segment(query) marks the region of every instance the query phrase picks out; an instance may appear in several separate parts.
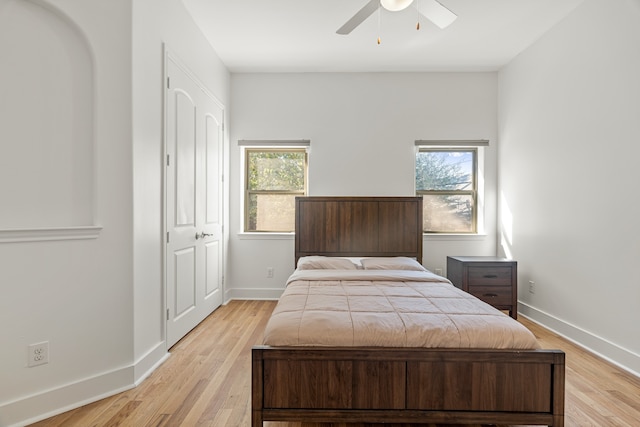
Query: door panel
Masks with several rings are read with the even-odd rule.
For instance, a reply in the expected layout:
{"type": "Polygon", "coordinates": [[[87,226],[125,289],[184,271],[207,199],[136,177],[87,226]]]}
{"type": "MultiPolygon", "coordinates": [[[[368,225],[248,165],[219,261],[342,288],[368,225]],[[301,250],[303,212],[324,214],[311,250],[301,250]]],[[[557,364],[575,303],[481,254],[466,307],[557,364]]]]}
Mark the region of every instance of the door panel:
{"type": "Polygon", "coordinates": [[[195,279],[196,275],[195,248],[193,247],[176,251],[174,256],[176,269],[175,267],[176,274],[174,283],[175,301],[174,313],[176,318],[180,317],[186,312],[195,307],[196,300],[196,286],[195,279]]]}
{"type": "Polygon", "coordinates": [[[196,196],[195,192],[196,168],[196,107],[190,96],[182,90],[174,91],[175,107],[175,148],[176,204],[176,225],[195,225],[195,204],[196,196]]]}
{"type": "Polygon", "coordinates": [[[224,108],[188,71],[169,55],[167,55],[166,136],[167,167],[166,172],[166,216],[167,238],[166,263],[166,291],[167,311],[166,338],[168,347],[173,345],[222,303],[223,254],[222,193],[222,160],[224,108]]]}

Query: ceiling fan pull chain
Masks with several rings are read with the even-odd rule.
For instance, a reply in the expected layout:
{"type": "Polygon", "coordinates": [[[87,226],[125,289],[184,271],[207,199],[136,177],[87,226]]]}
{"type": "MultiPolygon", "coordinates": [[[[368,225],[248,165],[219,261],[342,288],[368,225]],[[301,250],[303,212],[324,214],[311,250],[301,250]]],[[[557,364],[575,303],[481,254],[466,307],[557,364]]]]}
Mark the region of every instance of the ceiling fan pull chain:
{"type": "Polygon", "coordinates": [[[420,0],[416,0],[415,7],[416,5],[417,19],[416,30],[420,30],[420,16],[421,16],[418,5],[419,1],[420,0]]]}
{"type": "Polygon", "coordinates": [[[380,45],[381,43],[380,31],[381,29],[381,7],[379,4],[378,9],[378,33],[377,44],[380,45]]]}

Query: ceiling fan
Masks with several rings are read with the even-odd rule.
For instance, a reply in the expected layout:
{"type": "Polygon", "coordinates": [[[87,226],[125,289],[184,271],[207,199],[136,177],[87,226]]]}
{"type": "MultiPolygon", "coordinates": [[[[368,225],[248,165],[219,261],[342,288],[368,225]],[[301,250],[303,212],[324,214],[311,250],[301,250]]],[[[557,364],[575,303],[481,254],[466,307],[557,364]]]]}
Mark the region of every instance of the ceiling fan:
{"type": "MultiPolygon", "coordinates": [[[[405,9],[411,5],[414,0],[371,0],[341,27],[336,32],[337,34],[346,35],[350,33],[373,13],[381,7],[390,11],[400,11],[405,9]]],[[[416,0],[416,6],[420,14],[432,22],[440,28],[444,28],[451,24],[457,17],[454,13],[444,6],[437,0],[416,0]]]]}

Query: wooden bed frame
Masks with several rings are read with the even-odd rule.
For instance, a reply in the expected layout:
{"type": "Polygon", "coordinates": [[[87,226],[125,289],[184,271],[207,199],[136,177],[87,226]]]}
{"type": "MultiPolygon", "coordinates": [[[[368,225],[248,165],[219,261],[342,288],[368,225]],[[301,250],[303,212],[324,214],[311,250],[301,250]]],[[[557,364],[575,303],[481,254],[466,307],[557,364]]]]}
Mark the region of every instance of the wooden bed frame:
{"type": "MultiPolygon", "coordinates": [[[[335,347],[283,347],[255,346],[252,350],[252,427],[262,426],[264,421],[281,421],[354,423],[516,424],[564,426],[565,354],[558,350],[509,350],[335,347]]],[[[295,259],[309,255],[344,256],[410,256],[422,262],[422,197],[297,197],[296,205],[295,259]]]]}

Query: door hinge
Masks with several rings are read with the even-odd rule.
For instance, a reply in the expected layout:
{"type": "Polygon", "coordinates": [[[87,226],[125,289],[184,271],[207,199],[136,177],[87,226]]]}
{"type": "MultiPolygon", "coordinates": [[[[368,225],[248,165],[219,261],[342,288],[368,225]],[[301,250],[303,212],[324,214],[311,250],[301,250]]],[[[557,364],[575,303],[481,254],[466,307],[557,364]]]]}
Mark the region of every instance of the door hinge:
{"type": "Polygon", "coordinates": [[[166,310],[166,320],[169,320],[170,316],[170,311],[168,307],[166,310]]]}
{"type": "Polygon", "coordinates": [[[167,77],[167,87],[169,90],[170,86],[170,77],[167,77]]]}
{"type": "Polygon", "coordinates": [[[166,235],[166,243],[169,243],[170,241],[170,232],[167,232],[166,235]]]}
{"type": "Polygon", "coordinates": [[[170,156],[171,155],[167,154],[166,159],[166,165],[169,166],[170,166],[170,156]]]}

